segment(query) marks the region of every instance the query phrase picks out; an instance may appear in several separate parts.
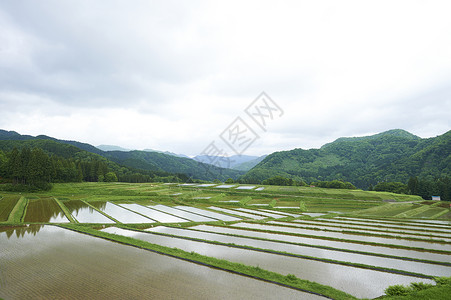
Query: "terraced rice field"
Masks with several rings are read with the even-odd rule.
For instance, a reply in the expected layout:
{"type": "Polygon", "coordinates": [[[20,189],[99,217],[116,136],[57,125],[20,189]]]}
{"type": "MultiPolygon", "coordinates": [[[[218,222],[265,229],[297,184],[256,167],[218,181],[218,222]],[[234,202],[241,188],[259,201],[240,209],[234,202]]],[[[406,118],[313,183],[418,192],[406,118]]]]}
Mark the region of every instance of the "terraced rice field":
{"type": "Polygon", "coordinates": [[[434,203],[384,203],[389,196],[401,202],[404,196],[354,191],[332,191],[325,189],[264,186],[251,186],[207,184],[87,184],[55,185],[54,190],[46,194],[0,194],[0,298],[9,299],[54,298],[85,298],[231,299],[320,299],[326,297],[337,299],[375,298],[383,295],[388,286],[414,282],[433,283],[434,276],[451,276],[451,220],[436,219],[445,216],[443,209],[434,203]],[[300,200],[307,206],[307,212],[300,209],[300,200]]]}

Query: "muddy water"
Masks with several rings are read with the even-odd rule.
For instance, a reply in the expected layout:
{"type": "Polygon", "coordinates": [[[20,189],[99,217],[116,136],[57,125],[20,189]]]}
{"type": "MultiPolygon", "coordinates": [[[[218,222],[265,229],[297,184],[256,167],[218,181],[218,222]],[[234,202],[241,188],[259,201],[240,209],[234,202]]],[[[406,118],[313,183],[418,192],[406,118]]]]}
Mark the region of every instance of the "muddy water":
{"type": "Polygon", "coordinates": [[[159,205],[153,205],[148,207],[167,213],[174,215],[181,218],[187,219],[191,221],[200,222],[202,222],[217,221],[214,219],[187,212],[173,207],[157,204],[159,205]]]}
{"type": "Polygon", "coordinates": [[[338,249],[345,249],[359,251],[370,252],[396,256],[405,257],[451,263],[451,255],[438,254],[426,252],[422,252],[411,250],[397,249],[380,246],[376,246],[350,243],[345,242],[324,240],[320,239],[299,237],[287,235],[263,232],[250,231],[231,227],[220,227],[205,225],[200,225],[191,228],[218,233],[226,233],[259,238],[271,239],[279,241],[283,241],[313,245],[332,247],[338,249]]]}
{"type": "Polygon", "coordinates": [[[115,223],[114,221],[108,218],[97,211],[82,201],[80,200],[70,200],[61,202],[67,207],[71,214],[78,222],[83,223],[115,223]]]}
{"type": "Polygon", "coordinates": [[[235,210],[216,207],[212,206],[208,208],[215,210],[220,211],[227,213],[232,214],[246,218],[253,219],[263,219],[267,217],[260,216],[253,214],[243,212],[235,210]]]}
{"type": "Polygon", "coordinates": [[[278,225],[276,224],[307,228],[316,228],[325,230],[344,231],[348,231],[359,232],[365,234],[375,234],[396,236],[406,238],[413,238],[430,239],[441,240],[447,242],[451,242],[451,236],[444,234],[437,236],[427,235],[427,232],[418,232],[414,234],[407,234],[402,231],[392,232],[388,228],[389,232],[383,232],[384,228],[380,228],[377,230],[373,230],[370,228],[363,228],[356,226],[338,225],[339,227],[331,225],[318,223],[313,224],[308,224],[308,222],[302,222],[296,221],[295,223],[287,222],[270,221],[266,224],[271,224],[278,225]]]}
{"type": "Polygon", "coordinates": [[[303,255],[320,258],[336,260],[357,263],[406,271],[411,272],[420,273],[432,276],[448,276],[451,272],[451,267],[415,262],[411,262],[403,260],[387,258],[337,251],[313,248],[312,247],[302,246],[266,241],[257,240],[248,238],[235,237],[212,233],[201,232],[187,229],[172,228],[160,226],[155,228],[147,229],[146,231],[163,233],[180,236],[196,238],[221,242],[226,243],[233,243],[237,245],[245,245],[263,249],[267,249],[284,252],[303,255]]]}
{"type": "Polygon", "coordinates": [[[323,237],[327,237],[359,241],[368,242],[373,242],[383,244],[389,244],[406,246],[411,247],[415,247],[429,249],[450,251],[451,245],[449,244],[432,243],[426,242],[413,241],[401,239],[387,238],[377,237],[365,235],[359,235],[349,234],[334,232],[327,232],[318,230],[314,230],[298,228],[294,228],[278,226],[248,223],[239,223],[231,225],[232,226],[247,228],[253,228],[257,229],[302,234],[313,235],[323,237]]]}
{"type": "Polygon", "coordinates": [[[372,225],[368,224],[353,224],[338,222],[327,221],[303,220],[294,220],[291,222],[302,223],[313,223],[317,224],[321,226],[337,226],[360,229],[369,230],[373,229],[378,230],[383,230],[390,231],[394,233],[413,233],[419,235],[432,235],[444,237],[451,238],[451,233],[438,232],[418,231],[418,229],[392,228],[388,225],[385,227],[377,227],[373,225],[384,226],[384,224],[376,224],[372,225]]]}
{"type": "Polygon", "coordinates": [[[69,221],[59,206],[53,198],[42,198],[38,199],[29,199],[24,220],[24,222],[38,222],[61,223],[68,223],[69,221]]]}
{"type": "Polygon", "coordinates": [[[384,294],[384,289],[390,285],[397,284],[408,284],[411,282],[426,282],[431,283],[432,281],[419,278],[369,270],[315,261],[297,258],[228,247],[224,246],[192,241],[176,238],[153,235],[150,233],[144,233],[136,234],[136,232],[115,228],[109,228],[104,231],[127,235],[131,234],[136,238],[150,241],[157,244],[169,247],[175,247],[189,252],[194,251],[203,255],[224,259],[231,261],[259,267],[286,275],[293,274],[300,278],[331,286],[344,291],[358,297],[376,297],[384,294]]]}
{"type": "Polygon", "coordinates": [[[193,207],[187,206],[176,206],[176,208],[187,211],[202,215],[220,220],[225,221],[236,221],[241,220],[241,219],[223,214],[205,210],[193,207]]]}
{"type": "Polygon", "coordinates": [[[0,260],[1,264],[0,275],[0,298],[16,300],[14,299],[241,299],[321,299],[316,296],[226,272],[213,269],[140,249],[115,243],[51,226],[45,226],[38,231],[28,229],[18,238],[13,229],[5,230],[0,229],[0,260]]]}
{"type": "Polygon", "coordinates": [[[154,221],[150,219],[133,212],[116,205],[109,202],[105,202],[105,207],[101,209],[101,211],[112,217],[122,223],[150,223],[154,222],[154,221]]]}

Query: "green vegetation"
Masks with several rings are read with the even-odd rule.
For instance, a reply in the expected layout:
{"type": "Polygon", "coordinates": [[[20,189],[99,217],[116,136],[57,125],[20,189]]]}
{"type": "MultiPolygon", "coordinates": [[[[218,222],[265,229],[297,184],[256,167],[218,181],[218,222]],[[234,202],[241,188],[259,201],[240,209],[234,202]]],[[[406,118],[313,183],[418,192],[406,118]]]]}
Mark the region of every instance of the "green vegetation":
{"type": "Polygon", "coordinates": [[[386,295],[381,299],[403,299],[407,300],[412,299],[448,299],[451,291],[451,277],[438,277],[434,278],[436,285],[420,283],[415,282],[410,284],[410,286],[396,285],[388,287],[385,291],[386,295]]]}
{"type": "MultiPolygon", "coordinates": [[[[341,138],[320,148],[308,150],[298,149],[276,152],[269,155],[261,162],[239,179],[244,183],[258,183],[275,176],[279,176],[307,182],[339,180],[351,182],[359,188],[367,188],[381,182],[399,182],[406,183],[412,175],[425,180],[431,180],[442,177],[451,176],[451,131],[435,138],[423,139],[402,130],[392,130],[372,136],[353,138],[341,138]]],[[[426,195],[420,194],[424,197],[431,197],[430,192],[426,195]]]]}

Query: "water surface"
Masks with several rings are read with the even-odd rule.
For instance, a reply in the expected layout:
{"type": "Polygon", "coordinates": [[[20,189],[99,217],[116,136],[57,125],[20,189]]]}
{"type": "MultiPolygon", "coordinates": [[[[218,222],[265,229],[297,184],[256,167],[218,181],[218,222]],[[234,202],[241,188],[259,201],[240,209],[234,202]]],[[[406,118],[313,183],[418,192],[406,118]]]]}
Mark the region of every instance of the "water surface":
{"type": "Polygon", "coordinates": [[[25,228],[18,238],[11,228],[4,230],[0,226],[0,259],[1,263],[0,278],[0,298],[11,299],[172,299],[319,299],[319,297],[261,281],[214,269],[136,248],[52,226],[33,226],[25,228]]]}
{"type": "Polygon", "coordinates": [[[25,215],[24,222],[32,222],[55,223],[65,223],[69,222],[69,221],[59,206],[53,198],[41,198],[37,199],[28,199],[28,204],[25,215]]]}
{"type": "Polygon", "coordinates": [[[368,297],[372,298],[380,296],[384,293],[384,289],[390,285],[397,284],[408,284],[411,282],[421,282],[432,283],[432,281],[414,277],[357,268],[298,258],[229,247],[225,246],[193,241],[177,238],[154,235],[150,233],[138,233],[117,228],[109,228],[104,230],[108,232],[125,235],[126,236],[131,234],[134,238],[151,241],[153,243],[169,247],[176,247],[188,252],[194,251],[200,254],[254,266],[258,266],[265,269],[286,275],[293,274],[300,278],[331,286],[344,291],[358,297],[368,297]]]}

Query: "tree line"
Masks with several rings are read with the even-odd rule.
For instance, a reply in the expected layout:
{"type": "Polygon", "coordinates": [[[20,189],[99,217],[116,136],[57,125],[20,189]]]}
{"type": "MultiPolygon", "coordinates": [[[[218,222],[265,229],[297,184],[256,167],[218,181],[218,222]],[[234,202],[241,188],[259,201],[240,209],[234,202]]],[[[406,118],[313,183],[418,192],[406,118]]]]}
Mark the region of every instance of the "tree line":
{"type": "Polygon", "coordinates": [[[381,182],[374,186],[375,187],[370,186],[369,190],[380,191],[384,191],[403,194],[408,194],[421,196],[424,200],[430,200],[432,196],[440,196],[440,199],[443,200],[451,201],[451,177],[445,176],[434,178],[423,178],[415,176],[411,176],[407,184],[400,182],[381,182]]]}
{"type": "Polygon", "coordinates": [[[51,183],[76,182],[113,182],[117,181],[138,183],[159,181],[162,182],[178,182],[182,181],[183,174],[177,175],[167,173],[157,174],[133,169],[116,165],[103,158],[92,155],[85,156],[81,156],[77,158],[66,158],[56,155],[47,153],[42,148],[31,148],[25,147],[20,150],[16,148],[8,152],[0,151],[0,181],[3,189],[18,190],[49,190],[51,187],[51,183]]]}

